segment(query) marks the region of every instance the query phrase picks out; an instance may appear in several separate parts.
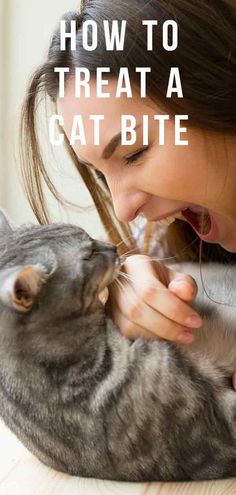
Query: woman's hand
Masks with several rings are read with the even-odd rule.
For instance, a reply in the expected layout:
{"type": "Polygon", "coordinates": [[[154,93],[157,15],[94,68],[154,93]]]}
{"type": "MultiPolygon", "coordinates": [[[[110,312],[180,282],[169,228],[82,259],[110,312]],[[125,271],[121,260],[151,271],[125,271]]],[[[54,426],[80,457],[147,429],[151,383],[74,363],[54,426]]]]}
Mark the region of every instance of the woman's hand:
{"type": "Polygon", "coordinates": [[[129,256],[126,261],[123,267],[124,273],[109,287],[110,293],[108,303],[108,307],[113,319],[123,335],[132,340],[141,337],[149,339],[154,339],[161,338],[180,343],[189,343],[193,341],[192,328],[198,328],[202,325],[202,321],[199,315],[193,310],[189,304],[195,298],[197,291],[197,284],[191,276],[181,273],[176,272],[169,268],[157,262],[153,262],[148,256],[140,255],[129,256]]]}

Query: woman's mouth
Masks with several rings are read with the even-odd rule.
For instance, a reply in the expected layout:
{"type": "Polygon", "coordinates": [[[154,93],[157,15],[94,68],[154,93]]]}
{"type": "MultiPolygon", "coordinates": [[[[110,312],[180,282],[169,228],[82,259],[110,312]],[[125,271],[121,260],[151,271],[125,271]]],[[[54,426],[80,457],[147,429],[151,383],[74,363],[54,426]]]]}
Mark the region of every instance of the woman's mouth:
{"type": "Polygon", "coordinates": [[[172,212],[171,214],[164,216],[160,219],[158,218],[150,221],[156,221],[160,225],[167,227],[171,224],[177,219],[184,220],[188,222],[203,241],[215,243],[217,242],[218,234],[218,228],[214,219],[212,215],[208,210],[203,207],[199,206],[191,206],[179,211],[172,212]]]}
{"type": "Polygon", "coordinates": [[[196,207],[187,208],[181,211],[182,216],[192,227],[201,239],[207,242],[216,242],[217,236],[217,227],[215,222],[209,211],[201,207],[196,206],[196,207]]]}

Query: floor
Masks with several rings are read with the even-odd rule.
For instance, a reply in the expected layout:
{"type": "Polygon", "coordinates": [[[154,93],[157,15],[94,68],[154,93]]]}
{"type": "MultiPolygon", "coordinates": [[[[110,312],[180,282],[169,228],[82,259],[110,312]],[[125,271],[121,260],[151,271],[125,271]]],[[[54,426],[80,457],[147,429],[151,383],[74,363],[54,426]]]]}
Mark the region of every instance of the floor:
{"type": "Polygon", "coordinates": [[[10,431],[6,427],[0,420],[0,495],[171,495],[236,495],[236,479],[223,480],[210,482],[186,483],[121,483],[99,480],[73,477],[58,473],[48,468],[41,463],[31,454],[27,451],[10,431]]]}

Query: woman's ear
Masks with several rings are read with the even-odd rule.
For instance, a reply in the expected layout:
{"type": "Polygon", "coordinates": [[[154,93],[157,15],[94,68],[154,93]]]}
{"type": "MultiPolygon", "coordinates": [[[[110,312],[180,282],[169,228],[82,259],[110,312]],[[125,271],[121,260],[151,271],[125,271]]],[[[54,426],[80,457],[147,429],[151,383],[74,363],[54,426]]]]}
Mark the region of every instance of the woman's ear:
{"type": "Polygon", "coordinates": [[[1,207],[0,209],[0,235],[8,232],[12,232],[13,229],[12,228],[9,221],[7,216],[5,212],[1,207]]]}
{"type": "Polygon", "coordinates": [[[21,312],[26,312],[30,310],[41,291],[42,287],[47,281],[56,269],[56,266],[50,270],[46,267],[40,264],[35,265],[21,266],[6,269],[0,272],[0,301],[9,307],[21,312]]]}

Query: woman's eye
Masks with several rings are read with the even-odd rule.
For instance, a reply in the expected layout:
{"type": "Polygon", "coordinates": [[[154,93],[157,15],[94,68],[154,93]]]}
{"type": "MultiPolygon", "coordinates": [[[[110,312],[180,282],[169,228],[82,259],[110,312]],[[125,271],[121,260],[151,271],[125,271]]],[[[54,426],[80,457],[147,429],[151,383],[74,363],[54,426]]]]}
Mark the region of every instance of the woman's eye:
{"type": "Polygon", "coordinates": [[[128,164],[128,165],[133,163],[137,161],[138,161],[138,160],[144,153],[144,152],[148,150],[148,146],[147,148],[145,148],[137,152],[130,156],[125,158],[126,164],[128,164]]]}

